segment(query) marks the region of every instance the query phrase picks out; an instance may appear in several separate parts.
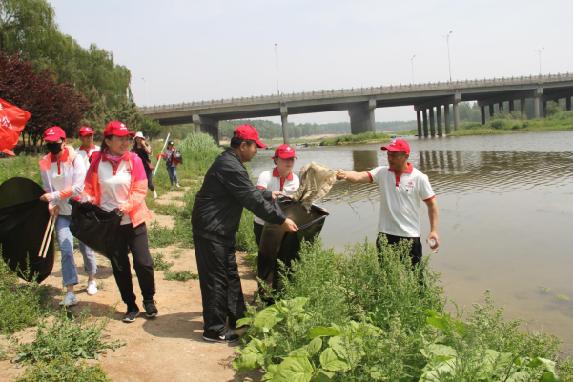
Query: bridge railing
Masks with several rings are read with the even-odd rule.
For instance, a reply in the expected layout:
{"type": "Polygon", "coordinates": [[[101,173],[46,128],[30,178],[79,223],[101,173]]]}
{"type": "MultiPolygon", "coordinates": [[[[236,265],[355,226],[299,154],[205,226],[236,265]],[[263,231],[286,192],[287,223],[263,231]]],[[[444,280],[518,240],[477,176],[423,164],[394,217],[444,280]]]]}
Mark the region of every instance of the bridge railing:
{"type": "Polygon", "coordinates": [[[157,105],[137,108],[142,112],[147,113],[195,109],[200,109],[225,106],[241,106],[265,103],[279,103],[304,100],[354,96],[364,96],[394,93],[404,93],[414,91],[456,90],[497,86],[508,86],[540,84],[573,80],[572,72],[554,74],[521,76],[515,77],[504,77],[446,82],[437,82],[431,83],[390,85],[386,86],[353,88],[349,89],[309,91],[245,97],[235,97],[222,99],[163,105],[157,105]]]}

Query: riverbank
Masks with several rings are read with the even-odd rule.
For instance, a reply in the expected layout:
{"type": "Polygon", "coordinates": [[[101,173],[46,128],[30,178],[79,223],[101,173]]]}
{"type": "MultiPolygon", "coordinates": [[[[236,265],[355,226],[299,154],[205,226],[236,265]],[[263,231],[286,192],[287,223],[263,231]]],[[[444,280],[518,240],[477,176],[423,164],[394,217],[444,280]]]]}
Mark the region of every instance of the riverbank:
{"type": "Polygon", "coordinates": [[[319,146],[335,146],[344,145],[361,144],[382,143],[390,141],[391,136],[386,133],[378,132],[363,132],[365,133],[353,134],[349,134],[341,135],[330,138],[324,139],[319,142],[319,146]]]}

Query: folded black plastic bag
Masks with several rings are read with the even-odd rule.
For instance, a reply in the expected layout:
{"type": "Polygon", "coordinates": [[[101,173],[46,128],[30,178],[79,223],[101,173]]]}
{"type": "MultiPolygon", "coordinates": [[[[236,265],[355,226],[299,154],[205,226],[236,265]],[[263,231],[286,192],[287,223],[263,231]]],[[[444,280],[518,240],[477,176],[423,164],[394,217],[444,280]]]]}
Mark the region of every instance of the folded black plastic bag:
{"type": "Polygon", "coordinates": [[[72,210],[72,220],[70,225],[70,229],[74,237],[75,237],[94,250],[109,258],[112,251],[112,247],[116,240],[122,217],[123,216],[115,211],[108,212],[91,203],[82,203],[71,200],[72,210]]]}
{"type": "Polygon", "coordinates": [[[46,279],[51,273],[54,261],[54,244],[53,235],[47,238],[46,231],[50,217],[47,203],[39,200],[44,193],[42,187],[30,179],[19,177],[15,177],[7,180],[0,185],[0,244],[2,257],[11,270],[17,273],[19,277],[27,281],[35,281],[39,283],[46,279]],[[42,256],[39,255],[43,241],[49,243],[42,256]]]}

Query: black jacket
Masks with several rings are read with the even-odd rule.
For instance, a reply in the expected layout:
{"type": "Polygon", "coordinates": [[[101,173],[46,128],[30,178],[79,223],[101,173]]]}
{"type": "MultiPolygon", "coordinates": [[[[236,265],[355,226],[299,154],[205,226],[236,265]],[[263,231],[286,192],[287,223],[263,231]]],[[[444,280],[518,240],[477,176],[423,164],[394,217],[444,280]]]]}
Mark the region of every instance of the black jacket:
{"type": "Polygon", "coordinates": [[[192,215],[193,232],[203,237],[231,244],[235,243],[235,236],[238,229],[242,213],[244,207],[251,211],[257,216],[268,222],[275,224],[282,224],[286,219],[280,209],[276,208],[272,200],[270,191],[262,191],[257,189],[250,180],[248,172],[241,162],[238,156],[232,149],[228,149],[218,156],[206,174],[201,188],[196,195],[192,215]]]}

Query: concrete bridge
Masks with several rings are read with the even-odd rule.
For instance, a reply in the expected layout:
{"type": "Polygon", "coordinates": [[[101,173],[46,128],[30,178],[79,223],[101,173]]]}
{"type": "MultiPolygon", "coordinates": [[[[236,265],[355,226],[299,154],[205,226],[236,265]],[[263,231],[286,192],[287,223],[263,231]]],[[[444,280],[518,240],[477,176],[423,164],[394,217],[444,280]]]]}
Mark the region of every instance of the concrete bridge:
{"type": "Polygon", "coordinates": [[[352,134],[376,130],[374,109],[379,108],[413,105],[417,116],[419,137],[438,136],[450,133],[451,129],[458,129],[460,121],[458,104],[462,101],[478,101],[481,109],[482,123],[486,123],[487,115],[493,117],[496,104],[498,111],[520,111],[524,114],[526,99],[532,99],[534,103],[534,117],[541,117],[545,114],[547,101],[557,101],[564,98],[567,110],[572,110],[573,78],[572,73],[555,74],[471,80],[351,89],[311,91],[295,93],[234,98],[138,108],[142,113],[156,120],[162,125],[173,125],[193,122],[197,128],[212,135],[219,142],[218,121],[281,115],[284,142],[287,142],[287,122],[289,114],[295,114],[347,110],[350,117],[352,134]]]}

